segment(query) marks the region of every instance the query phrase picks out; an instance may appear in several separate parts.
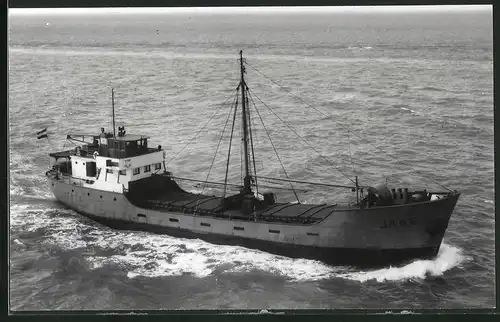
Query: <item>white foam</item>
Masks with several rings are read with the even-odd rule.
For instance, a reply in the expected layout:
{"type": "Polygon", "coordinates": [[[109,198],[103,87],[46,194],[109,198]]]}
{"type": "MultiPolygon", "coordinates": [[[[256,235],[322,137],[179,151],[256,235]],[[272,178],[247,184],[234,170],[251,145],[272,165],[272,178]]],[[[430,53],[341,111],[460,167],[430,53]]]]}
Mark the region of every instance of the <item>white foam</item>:
{"type": "MultiPolygon", "coordinates": [[[[129,51],[112,49],[106,50],[101,48],[76,50],[72,49],[54,48],[49,49],[45,48],[10,47],[8,52],[12,53],[38,55],[65,56],[117,56],[166,59],[177,59],[200,60],[206,59],[209,60],[226,60],[230,61],[234,59],[234,55],[230,54],[209,53],[207,52],[203,53],[185,52],[187,53],[163,51],[158,50],[154,51],[129,51]]],[[[368,60],[373,61],[388,62],[396,62],[401,61],[408,62],[408,60],[399,59],[351,57],[321,57],[285,55],[280,55],[262,54],[253,56],[253,60],[280,61],[329,63],[337,64],[346,62],[364,62],[368,60]]]]}
{"type": "Polygon", "coordinates": [[[40,205],[16,204],[11,204],[10,209],[10,220],[9,222],[11,227],[25,227],[26,230],[30,231],[34,231],[40,228],[46,227],[50,223],[49,218],[46,213],[50,211],[56,211],[62,209],[51,207],[47,207],[41,208],[40,205]]]}
{"type": "MultiPolygon", "coordinates": [[[[107,263],[113,263],[125,267],[129,270],[128,277],[133,278],[139,276],[156,277],[189,274],[199,277],[205,277],[215,273],[226,272],[245,272],[258,269],[295,280],[319,279],[327,277],[333,269],[320,262],[301,259],[292,259],[242,247],[215,245],[199,240],[176,238],[164,235],[153,235],[145,233],[129,232],[120,232],[116,234],[102,234],[93,243],[102,248],[115,248],[123,245],[126,239],[126,247],[142,246],[144,249],[134,251],[130,249],[125,250],[126,254],[114,255],[109,257],[95,256],[87,256],[86,259],[92,263],[92,267],[96,268],[101,267],[107,263]]],[[[58,235],[66,247],[82,246],[78,244],[71,245],[67,240],[68,236],[58,235]]]]}
{"type": "Polygon", "coordinates": [[[405,266],[364,271],[346,267],[333,267],[318,261],[302,259],[293,259],[243,247],[223,245],[216,245],[197,239],[174,238],[167,235],[159,235],[141,232],[115,230],[99,225],[82,221],[80,216],[73,211],[56,208],[44,208],[34,205],[13,205],[11,209],[11,225],[22,225],[27,232],[43,228],[47,237],[43,242],[54,244],[64,249],[73,250],[80,249],[93,270],[109,263],[124,267],[128,272],[127,277],[134,278],[138,276],[157,277],[189,274],[198,277],[203,277],[224,272],[231,273],[245,273],[256,269],[280,276],[293,281],[304,281],[340,278],[363,282],[371,280],[379,282],[413,279],[424,279],[428,276],[440,276],[450,269],[458,266],[468,258],[462,254],[459,248],[447,244],[443,244],[437,258],[433,260],[417,260],[405,266]],[[98,251],[90,253],[84,251],[90,248],[110,250],[116,254],[109,256],[101,256],[98,251]],[[48,212],[54,210],[64,212],[65,216],[49,216],[48,212]]]}
{"type": "Polygon", "coordinates": [[[418,115],[419,115],[421,114],[416,111],[409,108],[401,107],[399,107],[403,110],[409,111],[411,114],[418,115]]]}
{"type": "MultiPolygon", "coordinates": [[[[10,176],[10,195],[17,196],[22,196],[35,197],[49,199],[55,199],[49,188],[46,177],[42,173],[46,170],[39,170],[40,173],[34,174],[28,172],[36,171],[36,167],[28,161],[24,161],[25,163],[21,166],[17,165],[14,169],[11,165],[10,176]]],[[[17,163],[16,162],[11,159],[11,162],[17,163]]]]}
{"type": "Polygon", "coordinates": [[[18,245],[23,246],[25,246],[24,243],[23,243],[18,239],[14,239],[14,241],[12,241],[18,245]]]}
{"type": "Polygon", "coordinates": [[[471,260],[471,258],[464,256],[459,248],[443,243],[437,257],[432,260],[417,260],[404,266],[398,267],[392,267],[369,271],[361,271],[338,274],[337,277],[363,282],[373,280],[378,282],[393,281],[399,281],[411,279],[424,279],[428,276],[441,276],[447,271],[454,267],[458,266],[465,261],[471,260]]]}
{"type": "Polygon", "coordinates": [[[113,263],[128,269],[128,277],[133,278],[138,276],[157,277],[189,274],[200,278],[223,272],[234,273],[243,273],[258,269],[295,281],[319,280],[334,278],[341,278],[363,282],[374,280],[380,282],[405,280],[413,278],[425,279],[429,275],[438,276],[469,259],[462,254],[460,249],[454,246],[443,244],[435,260],[417,260],[405,266],[366,271],[343,267],[333,267],[318,261],[302,259],[293,259],[243,247],[220,245],[216,245],[197,239],[174,238],[167,235],[158,235],[141,232],[128,232],[90,226],[80,223],[75,224],[75,220],[69,216],[56,221],[60,231],[52,236],[50,240],[62,247],[72,249],[95,246],[104,249],[116,249],[118,254],[107,257],[90,255],[85,257],[91,263],[93,268],[101,267],[107,263],[113,263]],[[93,229],[85,235],[86,241],[82,240],[81,228],[93,229]]]}
{"type": "Polygon", "coordinates": [[[24,156],[18,153],[13,150],[11,150],[9,155],[10,159],[10,168],[12,173],[12,168],[16,169],[21,168],[27,170],[32,170],[34,166],[33,159],[33,158],[26,156],[24,156]]]}
{"type": "Polygon", "coordinates": [[[364,50],[368,49],[372,49],[372,47],[370,46],[350,46],[347,48],[352,50],[357,49],[364,50]]]}

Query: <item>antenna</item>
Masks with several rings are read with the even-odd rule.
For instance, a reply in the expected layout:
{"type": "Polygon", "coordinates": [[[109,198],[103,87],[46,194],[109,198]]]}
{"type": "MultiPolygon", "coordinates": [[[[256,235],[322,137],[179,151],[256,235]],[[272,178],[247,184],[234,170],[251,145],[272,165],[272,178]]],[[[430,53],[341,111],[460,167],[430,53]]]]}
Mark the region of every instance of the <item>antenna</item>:
{"type": "Polygon", "coordinates": [[[113,127],[113,137],[116,137],[115,130],[115,117],[114,100],[114,90],[112,87],[112,111],[113,127]]]}

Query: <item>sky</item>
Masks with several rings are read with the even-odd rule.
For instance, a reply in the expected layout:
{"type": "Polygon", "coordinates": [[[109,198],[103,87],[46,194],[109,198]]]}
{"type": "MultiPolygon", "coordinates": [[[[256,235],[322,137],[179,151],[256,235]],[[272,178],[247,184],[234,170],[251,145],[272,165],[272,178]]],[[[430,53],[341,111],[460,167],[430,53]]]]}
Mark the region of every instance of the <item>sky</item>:
{"type": "Polygon", "coordinates": [[[455,6],[449,5],[437,5],[435,6],[369,6],[359,7],[349,6],[327,7],[217,7],[195,8],[45,8],[9,9],[9,14],[14,15],[78,15],[101,14],[168,14],[189,13],[187,14],[204,13],[210,13],[214,14],[221,13],[233,14],[242,13],[269,13],[273,14],[282,13],[324,13],[328,12],[335,13],[388,13],[411,12],[457,12],[480,11],[492,11],[492,5],[459,5],[455,6]]]}

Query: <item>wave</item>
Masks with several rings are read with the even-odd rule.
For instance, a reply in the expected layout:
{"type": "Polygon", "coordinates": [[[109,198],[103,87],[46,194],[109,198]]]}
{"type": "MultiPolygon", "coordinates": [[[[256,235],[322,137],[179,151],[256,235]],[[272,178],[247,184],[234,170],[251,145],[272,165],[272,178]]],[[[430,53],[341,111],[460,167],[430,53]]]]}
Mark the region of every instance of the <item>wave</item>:
{"type": "MultiPolygon", "coordinates": [[[[347,267],[333,267],[318,261],[303,259],[295,259],[237,246],[216,245],[197,239],[174,238],[167,235],[158,235],[141,232],[115,230],[83,220],[81,216],[76,217],[72,211],[64,216],[54,214],[49,218],[46,210],[29,210],[31,223],[27,230],[43,229],[43,234],[48,237],[44,241],[70,251],[78,250],[86,254],[85,260],[89,262],[91,269],[97,269],[109,264],[127,268],[129,278],[134,278],[138,276],[151,277],[190,275],[200,278],[218,274],[246,273],[256,270],[279,276],[291,281],[315,281],[336,278],[348,279],[363,282],[374,280],[379,282],[403,280],[418,278],[424,279],[430,276],[439,276],[450,269],[458,266],[468,258],[462,254],[460,248],[444,244],[435,260],[417,260],[405,266],[387,268],[369,271],[362,271],[347,267]]],[[[25,224],[28,218],[24,218],[25,224]]]]}
{"type": "MultiPolygon", "coordinates": [[[[87,49],[78,50],[72,49],[74,46],[70,48],[48,48],[36,47],[32,48],[20,47],[10,47],[8,52],[12,53],[36,55],[75,56],[122,56],[151,58],[174,59],[180,59],[201,60],[205,59],[214,60],[234,60],[235,54],[183,52],[171,51],[165,51],[160,48],[137,48],[137,50],[119,50],[113,47],[109,47],[114,50],[107,49],[103,50],[96,46],[82,47],[87,49]]],[[[314,62],[320,63],[365,62],[382,62],[386,63],[403,61],[408,62],[407,58],[363,57],[323,56],[309,56],[269,54],[257,54],[251,56],[253,60],[280,61],[287,61],[311,63],[314,62]]]]}
{"type": "Polygon", "coordinates": [[[374,48],[371,46],[348,46],[347,49],[352,49],[350,50],[354,49],[367,50],[374,48]]]}
{"type": "Polygon", "coordinates": [[[417,90],[430,91],[437,91],[435,92],[448,91],[442,88],[439,88],[431,86],[424,86],[422,87],[416,88],[417,90]]]}
{"type": "Polygon", "coordinates": [[[10,189],[11,204],[15,203],[27,201],[22,199],[32,199],[28,201],[42,202],[55,199],[53,195],[50,191],[44,173],[47,170],[35,163],[36,159],[30,156],[23,155],[11,149],[10,154],[10,163],[9,168],[10,174],[9,191],[10,189]]]}
{"type": "Polygon", "coordinates": [[[464,255],[461,249],[457,247],[443,243],[436,258],[432,260],[417,260],[404,266],[398,267],[392,267],[369,271],[360,271],[336,275],[339,277],[360,282],[375,281],[379,282],[394,281],[403,281],[413,279],[425,279],[431,276],[441,276],[447,271],[456,267],[460,267],[462,263],[472,260],[472,258],[464,255]]]}
{"type": "Polygon", "coordinates": [[[10,150],[9,161],[10,161],[9,165],[9,169],[12,171],[19,172],[30,171],[34,169],[36,165],[33,158],[29,156],[21,155],[21,154],[14,151],[15,150],[10,150]]]}
{"type": "MultiPolygon", "coordinates": [[[[476,125],[452,119],[449,117],[442,115],[438,115],[435,113],[423,113],[419,111],[414,110],[404,105],[397,104],[392,106],[408,112],[413,115],[424,117],[433,121],[433,122],[444,123],[456,127],[466,128],[466,129],[486,133],[493,132],[484,127],[480,127],[476,125]]],[[[491,119],[487,117],[484,117],[484,121],[491,121],[491,119]]]]}
{"type": "Polygon", "coordinates": [[[409,111],[411,114],[416,115],[422,115],[416,111],[409,108],[404,107],[400,107],[400,109],[407,111],[409,111]]]}
{"type": "MultiPolygon", "coordinates": [[[[108,42],[82,42],[76,43],[69,41],[36,41],[22,42],[24,43],[11,42],[10,47],[29,47],[33,48],[42,47],[65,47],[82,48],[86,47],[109,48],[146,48],[150,49],[173,48],[192,48],[194,47],[202,49],[224,49],[245,48],[248,50],[259,50],[263,48],[274,50],[285,50],[290,47],[286,44],[281,44],[274,42],[267,42],[261,41],[257,43],[216,41],[217,40],[205,41],[192,41],[188,43],[157,41],[153,40],[149,41],[122,42],[118,41],[108,42]]],[[[393,44],[395,43],[385,44],[381,43],[374,45],[320,44],[313,44],[306,42],[299,44],[307,50],[362,50],[369,50],[373,49],[384,50],[413,50],[440,51],[444,49],[450,49],[459,51],[472,50],[482,50],[489,53],[492,51],[491,43],[486,43],[482,45],[477,45],[472,46],[470,42],[458,43],[436,43],[411,45],[407,43],[393,44]]]]}
{"type": "Polygon", "coordinates": [[[11,170],[10,183],[10,191],[11,203],[16,202],[14,203],[25,201],[29,201],[42,202],[46,200],[53,200],[54,196],[53,195],[48,188],[47,180],[43,176],[43,174],[33,175],[27,175],[16,173],[11,170]]]}
{"type": "Polygon", "coordinates": [[[246,273],[256,270],[282,277],[291,281],[314,281],[339,278],[364,282],[371,280],[379,282],[413,279],[424,279],[430,276],[440,276],[450,269],[458,266],[468,258],[462,254],[460,249],[451,245],[443,244],[437,257],[433,260],[417,260],[407,265],[367,271],[346,267],[333,267],[318,261],[303,259],[294,259],[265,252],[236,246],[216,245],[197,239],[174,238],[167,235],[159,235],[142,232],[115,230],[96,223],[71,210],[66,209],[42,195],[34,195],[18,196],[16,202],[11,205],[10,227],[23,231],[15,236],[16,244],[21,245],[24,238],[36,238],[41,243],[58,246],[63,250],[86,254],[81,260],[88,262],[89,269],[97,269],[107,265],[117,265],[127,268],[127,277],[134,278],[139,276],[152,277],[190,275],[201,278],[212,275],[246,273]]]}

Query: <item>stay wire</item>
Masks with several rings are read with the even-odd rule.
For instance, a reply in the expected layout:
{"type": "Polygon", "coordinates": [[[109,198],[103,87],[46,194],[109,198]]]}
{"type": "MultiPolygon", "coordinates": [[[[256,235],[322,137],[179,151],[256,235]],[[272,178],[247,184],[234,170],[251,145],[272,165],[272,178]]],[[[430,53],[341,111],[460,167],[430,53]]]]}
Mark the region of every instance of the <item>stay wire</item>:
{"type": "MultiPolygon", "coordinates": [[[[172,161],[195,139],[220,111],[231,97],[234,97],[232,96],[231,96],[227,98],[221,105],[208,121],[195,135],[191,140],[189,140],[187,144],[177,153],[165,164],[167,165],[172,161]]],[[[236,95],[239,87],[239,84],[238,87],[233,91],[236,91],[236,95]]]]}
{"type": "MultiPolygon", "coordinates": [[[[417,170],[407,163],[399,160],[389,153],[373,144],[365,138],[361,136],[354,131],[353,134],[374,148],[377,149],[399,163],[404,165],[416,173],[429,180],[435,183],[441,187],[449,191],[453,191],[440,183],[417,170]]],[[[325,117],[331,117],[306,102],[301,98],[295,95],[289,90],[284,87],[264,74],[254,67],[246,62],[245,64],[270,81],[289,93],[289,94],[293,96],[299,100],[308,107],[312,108],[320,114],[325,117]]],[[[345,129],[349,130],[349,128],[341,123],[333,119],[334,122],[345,129]]]]}
{"type": "MultiPolygon", "coordinates": [[[[250,139],[252,156],[254,172],[254,176],[253,177],[255,181],[256,192],[258,196],[258,183],[256,166],[255,157],[254,146],[253,142],[252,125],[252,119],[250,113],[250,107],[247,111],[249,122],[248,126],[249,128],[250,139]]],[[[247,91],[249,91],[248,85],[244,84],[245,88],[246,86],[247,91]]],[[[247,98],[247,104],[248,102],[248,96],[247,98]]]]}
{"type": "Polygon", "coordinates": [[[228,156],[227,160],[225,177],[224,184],[224,198],[226,198],[227,184],[228,173],[230,160],[232,144],[234,129],[236,121],[237,108],[238,104],[238,94],[236,100],[236,102],[234,104],[234,113],[232,126],[230,140],[229,145],[228,156]]]}
{"type": "MultiPolygon", "coordinates": [[[[227,116],[225,124],[221,133],[219,141],[216,149],[210,166],[208,172],[205,182],[203,182],[202,192],[199,194],[202,195],[207,184],[212,168],[216,158],[218,150],[220,146],[222,140],[229,120],[232,113],[231,113],[234,107],[234,104],[237,99],[238,96],[236,95],[230,110],[227,116]]],[[[197,201],[196,209],[197,211],[199,205],[198,203],[201,198],[198,198],[197,201]]]]}
{"type": "Polygon", "coordinates": [[[347,130],[348,140],[348,148],[350,160],[352,168],[353,174],[356,175],[356,172],[354,168],[354,165],[351,152],[350,145],[350,132],[351,131],[347,130]]]}
{"type": "Polygon", "coordinates": [[[315,152],[321,157],[328,162],[339,172],[343,175],[355,185],[355,181],[354,181],[346,174],[341,170],[330,160],[324,156],[318,151],[309,143],[301,136],[294,130],[294,128],[277,115],[269,106],[265,103],[252,91],[250,91],[253,95],[254,96],[267,108],[283,123],[298,137],[303,141],[315,152]]]}
{"type": "MultiPolygon", "coordinates": [[[[283,164],[275,146],[267,129],[258,109],[252,96],[253,96],[251,91],[249,89],[249,96],[252,101],[254,107],[268,137],[275,153],[278,159],[286,177],[289,179],[289,177],[285,168],[283,164]]],[[[289,183],[298,202],[300,205],[300,201],[294,188],[291,182],[289,182],[289,183]]]]}
{"type": "MultiPolygon", "coordinates": [[[[206,181],[208,181],[209,176],[214,163],[217,155],[217,153],[221,143],[224,136],[225,131],[234,107],[234,101],[233,103],[226,119],[226,121],[220,136],[220,138],[214,154],[214,157],[212,158],[212,162],[209,168],[209,170],[207,176],[206,181]]],[[[235,99],[236,102],[237,98],[237,96],[235,99]]]]}

